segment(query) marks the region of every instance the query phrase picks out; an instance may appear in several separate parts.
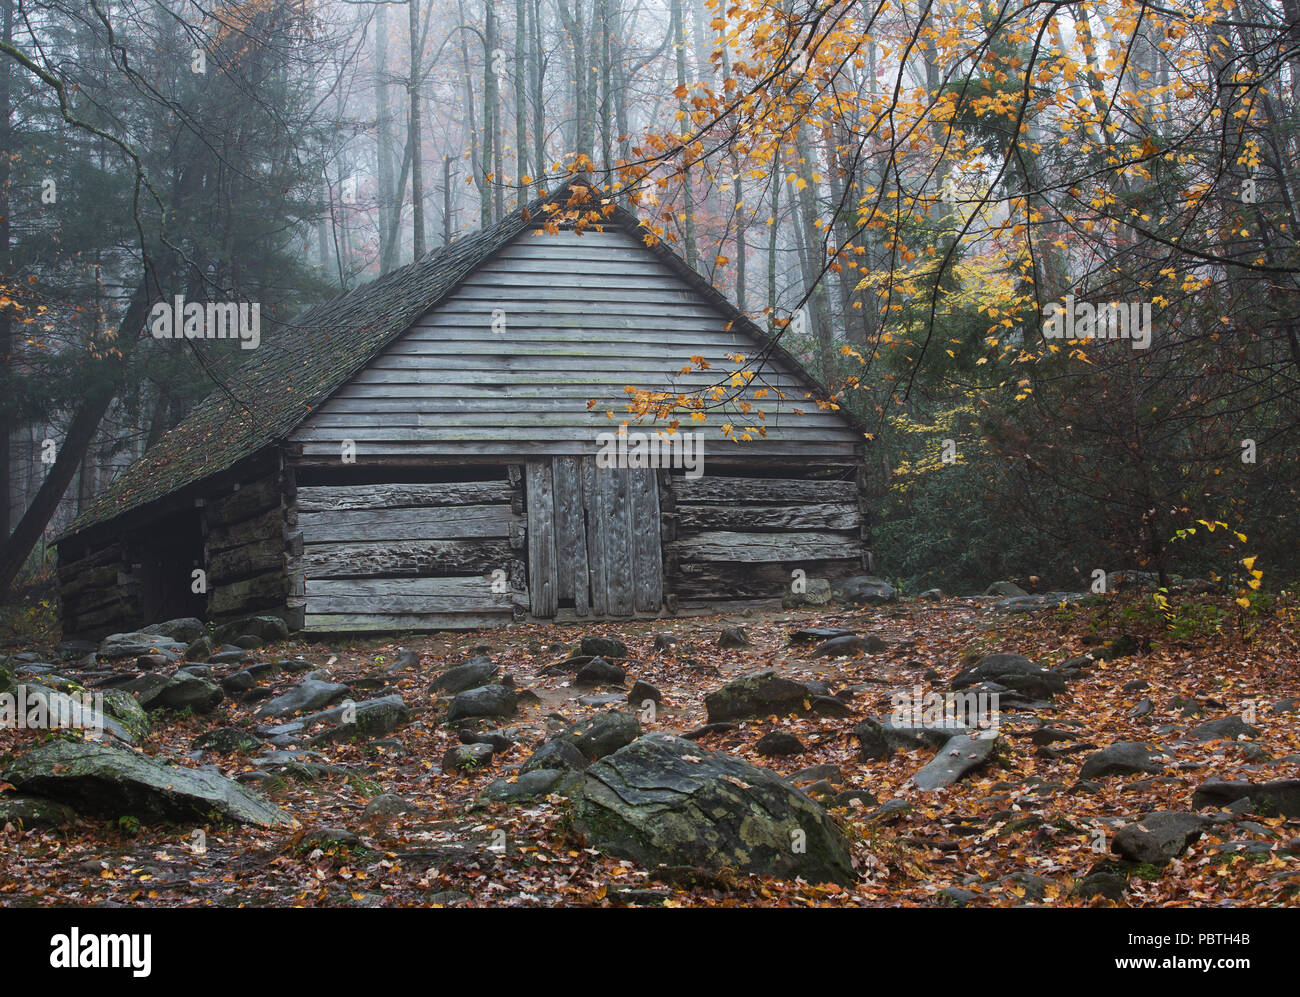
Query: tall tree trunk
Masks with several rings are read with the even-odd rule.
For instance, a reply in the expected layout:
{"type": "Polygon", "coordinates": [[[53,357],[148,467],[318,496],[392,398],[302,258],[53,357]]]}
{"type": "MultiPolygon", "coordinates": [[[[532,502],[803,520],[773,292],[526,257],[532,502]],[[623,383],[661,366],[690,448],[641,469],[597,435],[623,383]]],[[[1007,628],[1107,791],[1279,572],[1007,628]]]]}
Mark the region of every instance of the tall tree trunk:
{"type": "Polygon", "coordinates": [[[379,232],[381,249],[380,272],[385,274],[395,266],[394,254],[386,250],[390,243],[395,244],[389,237],[391,229],[401,218],[394,218],[391,135],[392,124],[388,88],[388,40],[387,5],[379,4],[376,10],[375,34],[376,68],[375,72],[376,106],[377,183],[376,188],[379,232]]]}
{"type": "MultiPolygon", "coordinates": [[[[85,457],[101,422],[116,394],[115,378],[100,377],[88,390],[81,404],[72,417],[56,459],[11,535],[0,549],[0,602],[6,599],[14,581],[29,555],[40,541],[62,498],[85,457]]],[[[150,277],[145,275],[135,290],[118,330],[117,339],[125,361],[134,350],[153,302],[158,299],[150,292],[150,277]]],[[[157,269],[159,274],[168,274],[172,268],[172,260],[157,269]]]]}
{"type": "MultiPolygon", "coordinates": [[[[11,117],[11,79],[10,60],[4,57],[0,62],[0,279],[13,279],[13,269],[10,254],[10,197],[12,140],[11,117]]],[[[11,517],[11,483],[13,479],[11,460],[10,438],[16,423],[15,414],[7,407],[14,403],[11,398],[0,402],[0,510],[0,542],[8,536],[11,517]]],[[[14,372],[11,317],[7,308],[0,308],[0,378],[7,382],[14,372]]],[[[12,44],[13,0],[0,0],[0,36],[6,44],[12,44]]]]}
{"type": "MultiPolygon", "coordinates": [[[[685,158],[688,154],[684,152],[684,163],[682,171],[685,257],[692,267],[697,267],[698,259],[695,232],[695,208],[690,167],[685,164],[685,158]]],[[[676,78],[679,92],[684,92],[686,85],[686,60],[682,0],[671,0],[672,34],[676,58],[676,78]]],[[[684,114],[682,123],[688,136],[694,131],[690,113],[690,106],[686,98],[682,96],[680,106],[684,114]]]]}
{"type": "Polygon", "coordinates": [[[540,0],[532,0],[531,13],[531,23],[532,39],[530,60],[533,72],[533,118],[534,166],[539,183],[549,169],[545,153],[545,109],[543,89],[544,83],[544,56],[542,44],[543,39],[540,0]]]}
{"type": "Polygon", "coordinates": [[[779,145],[774,152],[770,175],[771,181],[771,195],[770,222],[768,228],[767,267],[767,305],[770,324],[775,317],[777,302],[777,249],[781,185],[781,167],[782,159],[779,145]]]}
{"type": "Polygon", "coordinates": [[[526,115],[527,53],[526,0],[515,0],[515,28],[513,65],[514,71],[513,79],[515,112],[516,180],[518,186],[517,207],[522,207],[528,201],[528,187],[521,179],[528,174],[526,115]]]}
{"type": "MultiPolygon", "coordinates": [[[[492,179],[487,175],[494,172],[494,159],[496,132],[497,78],[494,70],[495,54],[495,14],[492,0],[485,0],[485,44],[481,158],[485,179],[480,189],[480,209],[483,227],[490,225],[493,219],[492,179]]],[[[495,177],[497,184],[501,178],[495,177]]]]}
{"type": "Polygon", "coordinates": [[[408,85],[409,103],[409,142],[411,150],[411,167],[413,222],[413,257],[418,261],[425,253],[424,212],[424,192],[422,180],[422,150],[419,89],[421,68],[421,33],[419,29],[419,13],[416,0],[408,0],[408,23],[410,54],[410,73],[408,85]]]}

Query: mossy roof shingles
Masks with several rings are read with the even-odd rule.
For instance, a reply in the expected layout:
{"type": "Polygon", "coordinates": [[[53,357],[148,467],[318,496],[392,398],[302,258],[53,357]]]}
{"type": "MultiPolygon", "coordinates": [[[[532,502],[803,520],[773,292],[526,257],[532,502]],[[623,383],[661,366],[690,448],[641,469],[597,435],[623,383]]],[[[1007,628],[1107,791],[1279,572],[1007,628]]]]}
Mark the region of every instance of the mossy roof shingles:
{"type": "Polygon", "coordinates": [[[70,526],[61,539],[163,497],[187,485],[227,469],[286,435],[337,387],[366,365],[376,354],[485,259],[521,231],[526,223],[517,211],[497,225],[461,239],[414,262],[303,313],[276,337],[267,340],[235,373],[226,390],[210,394],[117,479],[70,526]]]}

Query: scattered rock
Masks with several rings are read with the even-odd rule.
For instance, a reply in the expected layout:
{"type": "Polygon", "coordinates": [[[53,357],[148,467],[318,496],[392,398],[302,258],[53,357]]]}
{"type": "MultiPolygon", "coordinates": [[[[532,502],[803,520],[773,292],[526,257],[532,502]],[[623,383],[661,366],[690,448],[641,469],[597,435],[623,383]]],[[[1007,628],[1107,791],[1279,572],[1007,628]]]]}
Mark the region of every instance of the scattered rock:
{"type": "Polygon", "coordinates": [[[894,586],[879,578],[872,576],[853,576],[832,585],[832,596],[838,602],[858,605],[867,604],[879,604],[897,601],[898,593],[894,586]]]}
{"type": "Polygon", "coordinates": [[[443,772],[454,772],[475,771],[489,765],[494,753],[491,745],[479,743],[473,744],[463,744],[454,746],[445,753],[442,762],[443,772]]]}
{"type": "Polygon", "coordinates": [[[481,717],[495,718],[513,715],[516,709],[517,701],[516,692],[502,685],[485,685],[460,692],[454,698],[448,711],[447,720],[452,723],[462,719],[481,717]]]}
{"type": "Polygon", "coordinates": [[[573,725],[555,735],[552,741],[562,740],[570,742],[590,761],[597,760],[631,743],[641,735],[639,719],[633,714],[622,711],[608,711],[573,725]]]}
{"type": "Polygon", "coordinates": [[[496,678],[500,668],[487,657],[475,657],[464,663],[446,670],[432,682],[429,688],[430,692],[454,695],[472,689],[486,686],[496,678]]]}
{"type": "Polygon", "coordinates": [[[820,645],[811,653],[811,657],[836,657],[852,655],[858,653],[875,654],[884,651],[888,646],[887,642],[875,634],[862,637],[851,635],[831,638],[820,645]]]}
{"type": "Polygon", "coordinates": [[[608,659],[613,658],[624,658],[628,656],[628,649],[622,641],[610,637],[584,636],[581,642],[579,654],[583,655],[608,659]]]}
{"type": "Polygon", "coordinates": [[[317,711],[346,695],[349,691],[348,686],[307,678],[295,687],[267,702],[258,711],[258,716],[271,718],[284,717],[308,710],[317,711]]]}
{"type": "Polygon", "coordinates": [[[1187,733],[1187,738],[1194,741],[1210,741],[1223,739],[1236,741],[1239,737],[1256,737],[1262,732],[1258,729],[1247,724],[1238,716],[1233,715],[1210,721],[1200,725],[1187,733]]]}
{"type": "Polygon", "coordinates": [[[560,769],[539,768],[522,772],[516,780],[498,779],[488,785],[480,794],[477,803],[512,803],[528,801],[540,796],[545,796],[555,792],[566,793],[570,792],[582,783],[582,779],[571,771],[560,769]]]}
{"type": "Polygon", "coordinates": [[[1139,742],[1118,742],[1086,758],[1080,770],[1080,779],[1091,780],[1107,776],[1145,773],[1158,774],[1163,771],[1165,754],[1157,747],[1139,742]]]}
{"type": "Polygon", "coordinates": [[[708,718],[710,722],[736,720],[755,716],[784,715],[794,712],[803,712],[813,694],[805,684],[778,675],[775,670],[766,670],[734,679],[704,698],[708,718]]]}
{"type": "Polygon", "coordinates": [[[640,680],[634,682],[627,696],[627,702],[638,709],[642,708],[647,701],[653,702],[657,705],[662,703],[662,695],[657,688],[640,680]]]}
{"type": "Polygon", "coordinates": [[[75,821],[78,814],[70,807],[63,803],[40,797],[5,793],[0,795],[0,830],[7,824],[21,824],[25,829],[54,827],[75,821]]]}
{"type": "Polygon", "coordinates": [[[191,744],[193,750],[209,750],[221,753],[250,753],[263,745],[263,739],[254,734],[236,727],[226,726],[199,735],[191,744]]]}
{"type": "Polygon", "coordinates": [[[913,776],[913,782],[917,789],[926,792],[948,787],[954,784],[966,773],[985,763],[994,752],[997,741],[996,733],[988,731],[969,734],[960,734],[953,736],[930,762],[913,776]]]}
{"type": "Polygon", "coordinates": [[[720,633],[716,647],[723,649],[746,648],[752,646],[744,629],[740,627],[724,627],[720,633]]]}
{"type": "Polygon", "coordinates": [[[590,763],[590,759],[569,740],[550,740],[538,748],[525,762],[521,768],[521,774],[540,770],[563,771],[583,771],[590,763]]]}
{"type": "Polygon", "coordinates": [[[394,817],[404,814],[418,812],[418,808],[413,804],[397,794],[382,794],[369,801],[364,810],[364,816],[369,819],[394,817]]]}
{"type": "Polygon", "coordinates": [[[1212,779],[1202,784],[1196,790],[1193,797],[1193,808],[1200,809],[1210,806],[1224,808],[1244,800],[1249,801],[1246,811],[1261,816],[1277,816],[1295,819],[1300,817],[1300,779],[1287,779],[1258,783],[1212,779]]]}
{"type": "Polygon", "coordinates": [[[626,676],[623,668],[600,657],[593,657],[590,661],[583,665],[577,672],[574,680],[576,684],[586,686],[607,685],[621,685],[625,682],[626,676]]]}
{"type": "Polygon", "coordinates": [[[1014,583],[1006,581],[999,581],[991,584],[986,588],[983,594],[987,596],[997,596],[1007,598],[1029,596],[1028,592],[1014,583]]]}
{"type": "Polygon", "coordinates": [[[820,644],[838,637],[853,636],[855,631],[837,628],[830,628],[812,627],[794,631],[789,636],[790,644],[815,643],[820,644]]]}
{"type": "Polygon", "coordinates": [[[1111,850],[1130,861],[1162,865],[1179,856],[1200,837],[1208,821],[1199,815],[1185,812],[1163,811],[1150,814],[1138,821],[1121,827],[1112,840],[1111,850]]]}
{"type": "Polygon", "coordinates": [[[783,595],[781,602],[782,607],[786,609],[795,609],[806,606],[822,606],[830,602],[832,597],[832,587],[828,579],[808,577],[805,581],[802,591],[787,590],[783,595]]]}
{"type": "Polygon", "coordinates": [[[777,757],[797,755],[802,753],[807,749],[796,735],[782,731],[770,731],[757,742],[755,749],[760,756],[767,757],[777,757]]]}

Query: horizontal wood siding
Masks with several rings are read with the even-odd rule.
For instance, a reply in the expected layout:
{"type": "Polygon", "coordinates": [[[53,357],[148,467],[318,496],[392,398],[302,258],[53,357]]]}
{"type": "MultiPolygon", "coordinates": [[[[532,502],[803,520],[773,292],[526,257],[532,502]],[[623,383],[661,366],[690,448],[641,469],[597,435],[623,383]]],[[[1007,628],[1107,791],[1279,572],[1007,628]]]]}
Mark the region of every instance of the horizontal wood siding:
{"type": "Polygon", "coordinates": [[[528,595],[524,575],[524,517],[514,510],[523,506],[518,484],[509,478],[500,480],[305,486],[297,489],[297,520],[301,535],[301,566],[305,629],[312,631],[376,631],[410,629],[465,629],[509,623],[527,609],[528,595]]]}
{"type": "MultiPolygon", "coordinates": [[[[758,346],[746,336],[728,329],[726,318],[626,232],[576,234],[568,232],[543,237],[527,232],[468,278],[450,298],[416,324],[321,406],[292,435],[307,460],[340,454],[344,440],[355,442],[357,461],[492,453],[516,458],[595,454],[597,433],[614,430],[627,415],[627,386],[678,393],[707,390],[737,366],[727,354],[753,355],[758,346]]],[[[734,403],[692,429],[705,434],[705,466],[711,451],[849,459],[861,440],[836,414],[818,409],[793,371],[767,369],[741,396],[766,416],[744,415],[734,403]],[[722,424],[764,427],[767,436],[739,446],[718,433],[722,424]]],[[[339,511],[337,505],[303,510],[304,515],[339,511]]]]}
{"type": "Polygon", "coordinates": [[[788,592],[795,569],[804,571],[807,577],[835,579],[863,571],[866,549],[858,483],[854,480],[813,480],[785,477],[729,477],[710,475],[694,479],[666,473],[665,546],[666,586],[681,607],[738,600],[779,598],[788,592]]]}

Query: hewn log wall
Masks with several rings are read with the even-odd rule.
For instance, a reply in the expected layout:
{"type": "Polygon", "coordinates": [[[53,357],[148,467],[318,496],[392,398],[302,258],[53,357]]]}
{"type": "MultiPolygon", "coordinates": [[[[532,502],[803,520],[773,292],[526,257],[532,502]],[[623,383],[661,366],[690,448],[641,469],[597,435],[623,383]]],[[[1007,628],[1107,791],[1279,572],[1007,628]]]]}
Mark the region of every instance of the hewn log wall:
{"type": "Polygon", "coordinates": [[[111,633],[129,629],[140,616],[138,580],[131,574],[131,565],[124,540],[120,538],[87,550],[72,558],[66,558],[63,548],[59,549],[58,576],[62,601],[63,634],[66,639],[98,639],[111,633]]]}
{"type": "Polygon", "coordinates": [[[802,569],[808,578],[838,578],[862,571],[866,554],[864,522],[856,476],[839,480],[763,476],[757,464],[751,476],[727,476],[711,473],[693,480],[682,475],[661,474],[661,504],[664,509],[665,588],[670,592],[669,607],[696,608],[709,603],[778,598],[789,591],[795,569],[802,569]]]}
{"type": "Polygon", "coordinates": [[[300,623],[289,604],[293,553],[289,539],[296,530],[292,470],[278,465],[269,472],[220,495],[205,499],[202,510],[202,527],[204,538],[204,559],[208,587],[207,618],[218,623],[254,613],[283,616],[292,630],[300,623]]]}
{"type": "Polygon", "coordinates": [[[517,465],[511,465],[505,478],[488,480],[300,487],[296,492],[297,529],[300,535],[304,622],[306,630],[327,631],[469,628],[507,623],[528,610],[524,546],[523,481],[517,465]]]}

